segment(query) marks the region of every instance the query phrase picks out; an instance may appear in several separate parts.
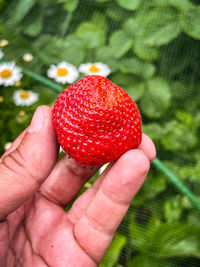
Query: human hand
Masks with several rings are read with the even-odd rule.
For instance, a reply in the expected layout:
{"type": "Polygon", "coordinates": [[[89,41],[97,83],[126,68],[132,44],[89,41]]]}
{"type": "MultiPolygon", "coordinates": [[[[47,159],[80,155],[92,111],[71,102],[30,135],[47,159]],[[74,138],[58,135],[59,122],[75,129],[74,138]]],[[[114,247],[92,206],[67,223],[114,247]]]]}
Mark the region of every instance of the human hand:
{"type": "Polygon", "coordinates": [[[142,185],[149,170],[150,162],[155,156],[155,148],[150,138],[143,134],[142,142],[138,148],[127,152],[114,163],[111,163],[91,187],[84,192],[75,202],[69,211],[65,212],[63,208],[70,202],[89,178],[97,171],[98,167],[92,170],[89,166],[85,168],[66,155],[58,163],[57,160],[59,147],[57,141],[51,118],[51,108],[44,106],[40,106],[35,113],[30,126],[17,138],[1,158],[0,171],[0,266],[15,267],[21,266],[26,267],[41,267],[45,266],[60,267],[64,266],[81,267],[97,266],[103,257],[111,241],[116,230],[124,216],[133,198],[142,185]]]}

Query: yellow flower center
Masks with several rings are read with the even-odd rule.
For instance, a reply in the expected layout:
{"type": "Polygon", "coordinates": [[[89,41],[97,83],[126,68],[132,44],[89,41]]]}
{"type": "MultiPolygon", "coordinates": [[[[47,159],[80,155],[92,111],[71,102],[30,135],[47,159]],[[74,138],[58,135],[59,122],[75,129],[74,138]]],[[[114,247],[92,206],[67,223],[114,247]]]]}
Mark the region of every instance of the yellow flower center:
{"type": "Polygon", "coordinates": [[[93,64],[89,69],[90,73],[91,72],[97,73],[99,70],[99,68],[93,64]]]}
{"type": "Polygon", "coordinates": [[[5,79],[10,77],[12,75],[12,71],[8,69],[4,69],[4,70],[0,72],[0,74],[1,78],[5,79]]]}
{"type": "Polygon", "coordinates": [[[57,76],[64,76],[68,74],[68,70],[65,68],[58,68],[57,71],[57,76]]]}
{"type": "Polygon", "coordinates": [[[29,98],[30,94],[28,91],[23,91],[20,93],[20,97],[23,99],[25,99],[29,98]]]}

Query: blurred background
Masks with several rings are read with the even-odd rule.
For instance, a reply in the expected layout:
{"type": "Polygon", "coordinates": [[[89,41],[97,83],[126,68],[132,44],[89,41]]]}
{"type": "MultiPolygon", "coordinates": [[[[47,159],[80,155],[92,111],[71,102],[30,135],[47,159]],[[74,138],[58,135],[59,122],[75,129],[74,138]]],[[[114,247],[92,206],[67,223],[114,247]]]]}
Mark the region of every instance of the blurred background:
{"type": "MultiPolygon", "coordinates": [[[[10,144],[28,124],[36,107],[42,104],[52,105],[61,91],[75,81],[88,74],[101,74],[125,89],[138,104],[143,120],[143,131],[151,137],[156,145],[158,159],[195,195],[197,202],[200,198],[200,74],[200,1],[196,0],[60,0],[9,0],[0,0],[0,154],[4,152],[10,144]]],[[[166,173],[158,169],[157,164],[153,164],[146,182],[132,204],[100,266],[109,267],[132,266],[136,267],[169,266],[200,266],[200,209],[189,201],[188,197],[177,190],[177,181],[173,184],[166,173]]]]}

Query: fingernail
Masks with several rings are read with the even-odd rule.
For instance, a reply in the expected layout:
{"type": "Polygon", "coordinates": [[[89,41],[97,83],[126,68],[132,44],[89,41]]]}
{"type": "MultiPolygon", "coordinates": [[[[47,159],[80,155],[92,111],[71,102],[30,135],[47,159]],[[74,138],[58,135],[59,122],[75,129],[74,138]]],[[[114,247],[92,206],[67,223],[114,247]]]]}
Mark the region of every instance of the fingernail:
{"type": "Polygon", "coordinates": [[[43,113],[42,108],[37,108],[36,112],[34,114],[30,125],[28,129],[28,132],[36,132],[41,130],[44,124],[44,117],[43,113]]]}

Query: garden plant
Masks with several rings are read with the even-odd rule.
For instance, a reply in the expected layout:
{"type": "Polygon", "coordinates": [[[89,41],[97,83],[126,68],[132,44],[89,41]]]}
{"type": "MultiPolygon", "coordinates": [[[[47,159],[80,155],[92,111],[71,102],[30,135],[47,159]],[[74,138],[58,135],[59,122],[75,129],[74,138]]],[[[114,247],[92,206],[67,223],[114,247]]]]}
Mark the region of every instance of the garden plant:
{"type": "MultiPolygon", "coordinates": [[[[133,266],[138,267],[167,266],[200,266],[200,203],[200,140],[200,2],[196,0],[51,0],[23,0],[15,1],[0,0],[0,143],[0,151],[2,155],[16,137],[29,125],[33,113],[38,106],[43,104],[52,106],[61,92],[73,83],[89,74],[102,75],[123,88],[137,102],[142,118],[142,131],[150,136],[156,145],[158,159],[169,170],[175,174],[177,179],[192,193],[195,200],[191,202],[184,190],[180,191],[158,167],[158,161],[152,164],[147,180],[132,203],[111,244],[100,266],[105,267],[133,266]]],[[[96,173],[92,179],[87,183],[80,193],[87,189],[100,174],[96,173]]],[[[60,156],[65,152],[61,151],[60,156]]]]}

